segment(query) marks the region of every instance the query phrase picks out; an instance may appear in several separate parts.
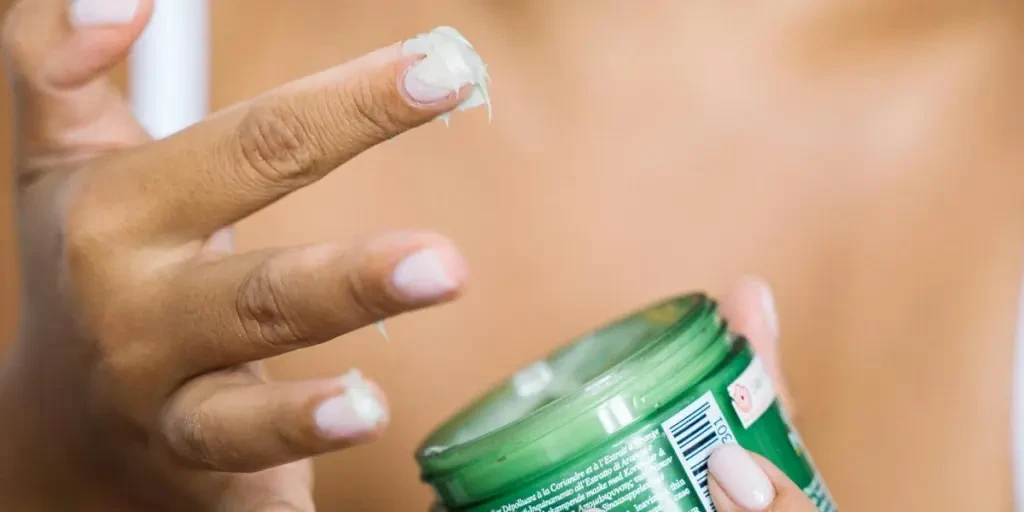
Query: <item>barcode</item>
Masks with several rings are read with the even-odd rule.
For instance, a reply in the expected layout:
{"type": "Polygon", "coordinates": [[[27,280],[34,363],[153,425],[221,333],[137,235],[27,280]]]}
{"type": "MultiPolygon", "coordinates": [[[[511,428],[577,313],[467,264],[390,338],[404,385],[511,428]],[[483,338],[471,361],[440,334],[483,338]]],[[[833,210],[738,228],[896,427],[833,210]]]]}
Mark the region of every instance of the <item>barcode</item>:
{"type": "Polygon", "coordinates": [[[716,512],[712,502],[709,485],[708,462],[714,448],[720,445],[735,442],[735,438],[712,393],[709,391],[677,414],[662,423],[662,427],[671,442],[675,453],[687,475],[695,493],[707,512],[716,512]]]}

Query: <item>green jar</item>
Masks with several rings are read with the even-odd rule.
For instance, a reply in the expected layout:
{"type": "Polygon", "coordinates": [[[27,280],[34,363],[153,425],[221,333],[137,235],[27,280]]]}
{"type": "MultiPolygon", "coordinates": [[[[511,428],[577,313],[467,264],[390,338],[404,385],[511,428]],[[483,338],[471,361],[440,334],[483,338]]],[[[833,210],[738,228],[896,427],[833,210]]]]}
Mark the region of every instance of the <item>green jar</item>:
{"type": "Polygon", "coordinates": [[[713,301],[701,294],[691,294],[656,304],[605,326],[517,373],[447,422],[427,438],[417,455],[424,481],[434,488],[437,498],[436,510],[455,512],[577,512],[590,509],[622,511],[713,512],[709,491],[707,461],[714,447],[724,443],[737,443],[768,458],[805,490],[822,512],[838,510],[778,402],[770,378],[744,338],[730,334],[713,301]]]}

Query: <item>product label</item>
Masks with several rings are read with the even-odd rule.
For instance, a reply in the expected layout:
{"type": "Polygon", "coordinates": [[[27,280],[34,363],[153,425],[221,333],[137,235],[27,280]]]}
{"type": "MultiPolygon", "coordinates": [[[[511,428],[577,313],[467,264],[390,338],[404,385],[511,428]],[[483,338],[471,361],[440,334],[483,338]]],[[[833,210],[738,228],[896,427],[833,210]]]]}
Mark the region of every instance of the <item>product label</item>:
{"type": "Polygon", "coordinates": [[[501,497],[451,512],[577,512],[593,510],[623,512],[715,512],[709,489],[708,461],[713,450],[721,444],[737,443],[767,458],[792,479],[812,500],[821,512],[838,512],[824,484],[773,397],[766,407],[760,403],[770,386],[761,363],[748,352],[738,355],[675,404],[670,404],[652,417],[624,429],[599,448],[569,462],[501,497]],[[730,388],[737,383],[751,386],[754,406],[745,421],[735,405],[730,388]]]}
{"type": "Polygon", "coordinates": [[[820,512],[838,512],[838,508],[834,505],[834,501],[819,474],[815,473],[814,479],[810,485],[802,490],[810,499],[813,504],[817,507],[820,512]]]}
{"type": "Polygon", "coordinates": [[[712,393],[708,391],[696,401],[663,423],[661,427],[670,440],[672,447],[690,482],[694,483],[697,497],[708,511],[713,509],[709,484],[708,461],[714,449],[722,444],[737,442],[712,393]]]}
{"type": "Polygon", "coordinates": [[[772,380],[765,370],[763,362],[759,357],[755,357],[749,366],[728,386],[728,393],[734,410],[739,418],[744,429],[748,428],[763,415],[776,400],[776,394],[772,380]]]}

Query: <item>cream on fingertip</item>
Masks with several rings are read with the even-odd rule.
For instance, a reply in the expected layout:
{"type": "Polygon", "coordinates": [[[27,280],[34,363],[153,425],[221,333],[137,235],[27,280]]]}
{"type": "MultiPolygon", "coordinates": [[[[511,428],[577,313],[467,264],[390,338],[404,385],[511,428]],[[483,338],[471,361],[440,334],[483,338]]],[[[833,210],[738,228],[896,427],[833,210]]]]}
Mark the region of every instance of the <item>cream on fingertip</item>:
{"type": "Polygon", "coordinates": [[[366,435],[376,430],[387,418],[387,410],[377,397],[375,391],[363,378],[359,370],[352,370],[339,379],[345,387],[344,394],[325,400],[314,412],[316,426],[321,436],[327,439],[344,439],[366,435]]]}
{"type": "MultiPolygon", "coordinates": [[[[403,78],[403,87],[407,95],[414,101],[425,104],[432,104],[458,94],[467,87],[471,88],[456,108],[456,110],[463,111],[486,105],[488,109],[488,119],[491,119],[492,112],[489,91],[490,80],[486,65],[468,40],[453,27],[442,26],[403,42],[402,53],[407,56],[422,55],[422,59],[410,67],[403,78]]],[[[444,113],[438,117],[447,124],[451,113],[444,113]]]]}

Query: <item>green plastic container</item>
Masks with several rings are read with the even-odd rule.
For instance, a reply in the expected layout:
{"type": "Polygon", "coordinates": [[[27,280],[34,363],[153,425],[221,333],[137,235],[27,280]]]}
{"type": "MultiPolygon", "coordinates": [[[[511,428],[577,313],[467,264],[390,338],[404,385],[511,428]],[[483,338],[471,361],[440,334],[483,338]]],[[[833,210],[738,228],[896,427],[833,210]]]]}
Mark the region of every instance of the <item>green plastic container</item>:
{"type": "Polygon", "coordinates": [[[455,512],[577,512],[584,510],[691,512],[714,511],[708,487],[707,461],[713,449],[722,443],[737,443],[769,459],[802,487],[822,512],[838,510],[779,403],[764,367],[743,338],[730,334],[713,301],[701,294],[691,294],[653,305],[597,330],[516,374],[447,422],[427,438],[417,455],[423,478],[437,492],[435,510],[455,512]]]}

